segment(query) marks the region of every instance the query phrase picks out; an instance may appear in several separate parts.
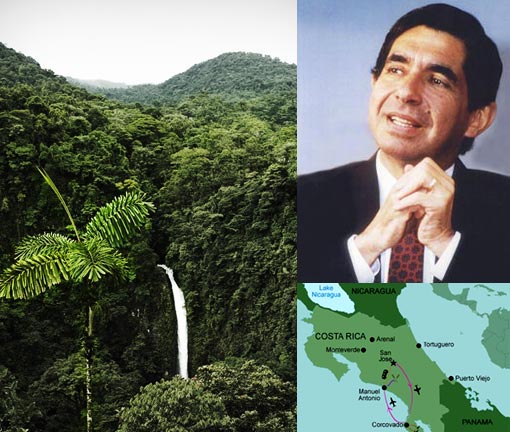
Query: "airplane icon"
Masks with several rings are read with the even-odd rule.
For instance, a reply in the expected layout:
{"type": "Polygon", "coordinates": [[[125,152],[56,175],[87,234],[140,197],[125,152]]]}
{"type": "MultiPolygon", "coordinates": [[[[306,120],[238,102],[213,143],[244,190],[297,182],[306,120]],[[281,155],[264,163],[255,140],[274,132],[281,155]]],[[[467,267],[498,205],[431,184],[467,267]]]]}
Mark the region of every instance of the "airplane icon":
{"type": "Polygon", "coordinates": [[[417,385],[415,385],[414,391],[416,391],[418,395],[420,395],[421,387],[420,387],[417,385]]]}
{"type": "Polygon", "coordinates": [[[390,398],[390,405],[393,407],[397,406],[396,405],[396,401],[394,400],[392,399],[394,398],[390,398]]]}

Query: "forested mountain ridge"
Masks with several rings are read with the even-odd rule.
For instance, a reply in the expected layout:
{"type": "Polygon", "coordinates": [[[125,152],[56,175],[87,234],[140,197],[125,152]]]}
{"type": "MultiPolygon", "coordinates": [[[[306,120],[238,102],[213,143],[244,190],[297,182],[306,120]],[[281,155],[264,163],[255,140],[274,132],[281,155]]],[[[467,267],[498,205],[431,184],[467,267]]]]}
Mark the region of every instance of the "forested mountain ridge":
{"type": "Polygon", "coordinates": [[[149,84],[132,86],[126,89],[111,89],[99,88],[91,90],[116,100],[127,102],[137,102],[146,104],[159,103],[174,103],[192,95],[203,93],[220,96],[228,100],[256,98],[276,92],[282,93],[295,91],[296,75],[296,66],[261,54],[237,52],[223,54],[217,57],[195,65],[186,71],[177,75],[158,85],[149,84]]]}
{"type": "MultiPolygon", "coordinates": [[[[56,91],[63,92],[76,91],[76,87],[69,84],[65,78],[57,75],[52,70],[42,69],[38,62],[30,57],[9,48],[0,41],[0,86],[5,87],[10,87],[21,84],[26,84],[43,91],[47,92],[56,91]]],[[[82,93],[84,97],[88,97],[84,91],[82,93]]]]}
{"type": "MultiPolygon", "coordinates": [[[[166,276],[156,265],[164,262],[171,268],[186,297],[189,323],[190,372],[193,376],[201,366],[232,357],[255,360],[277,372],[281,380],[295,380],[295,332],[296,216],[295,212],[296,118],[295,81],[290,90],[275,91],[244,99],[200,91],[174,102],[154,105],[123,104],[79,89],[49,71],[42,70],[35,61],[0,44],[0,100],[0,272],[13,262],[14,246],[27,235],[49,231],[69,234],[67,218],[54,194],[45,185],[35,167],[45,168],[58,186],[81,230],[99,207],[128,189],[143,190],[157,207],[150,226],[124,250],[137,277],[132,281],[120,284],[111,279],[100,286],[96,332],[93,383],[94,431],[117,431],[121,413],[141,387],[176,374],[176,341],[174,309],[166,276]]],[[[10,432],[22,430],[71,432],[83,429],[85,390],[82,354],[83,293],[74,284],[64,284],[30,301],[0,300],[0,404],[0,429],[10,432]]],[[[257,417],[252,404],[239,424],[254,424],[252,431],[292,431],[292,414],[288,406],[261,410],[257,417]]],[[[226,406],[225,416],[236,417],[226,406]]]]}
{"type": "Polygon", "coordinates": [[[33,83],[39,81],[51,79],[55,79],[56,75],[52,72],[47,70],[43,70],[37,62],[33,59],[20,53],[19,53],[0,42],[0,69],[2,73],[0,76],[0,85],[4,86],[13,85],[17,83],[33,83]]]}

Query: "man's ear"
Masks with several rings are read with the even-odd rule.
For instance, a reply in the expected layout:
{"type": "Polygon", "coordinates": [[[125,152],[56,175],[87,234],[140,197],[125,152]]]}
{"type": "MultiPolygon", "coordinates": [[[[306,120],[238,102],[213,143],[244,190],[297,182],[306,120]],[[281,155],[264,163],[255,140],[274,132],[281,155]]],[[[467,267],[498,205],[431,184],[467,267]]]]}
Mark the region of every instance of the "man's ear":
{"type": "Polygon", "coordinates": [[[493,121],[496,115],[497,110],[497,106],[495,102],[493,102],[481,108],[475,110],[469,114],[468,127],[464,135],[469,138],[475,138],[488,128],[489,128],[493,121]]]}

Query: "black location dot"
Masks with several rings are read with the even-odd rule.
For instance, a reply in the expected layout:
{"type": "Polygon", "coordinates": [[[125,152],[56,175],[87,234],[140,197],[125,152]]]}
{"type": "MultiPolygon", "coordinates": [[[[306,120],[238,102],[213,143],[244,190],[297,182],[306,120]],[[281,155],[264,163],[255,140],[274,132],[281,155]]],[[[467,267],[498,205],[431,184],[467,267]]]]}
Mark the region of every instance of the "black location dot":
{"type": "Polygon", "coordinates": [[[407,428],[411,425],[410,424],[406,422],[405,424],[404,422],[404,427],[407,428]]]}
{"type": "Polygon", "coordinates": [[[362,353],[365,353],[366,352],[366,348],[364,347],[362,347],[361,350],[362,353]]]}
{"type": "Polygon", "coordinates": [[[375,338],[374,337],[370,337],[370,342],[374,342],[375,340],[375,338]]]}
{"type": "Polygon", "coordinates": [[[385,385],[383,385],[382,388],[383,391],[387,390],[387,386],[385,385]]]}
{"type": "Polygon", "coordinates": [[[419,350],[422,346],[420,343],[417,343],[416,346],[419,350]]]}
{"type": "Polygon", "coordinates": [[[449,376],[448,380],[449,378],[449,381],[453,381],[454,379],[454,377],[453,376],[449,376]]]}

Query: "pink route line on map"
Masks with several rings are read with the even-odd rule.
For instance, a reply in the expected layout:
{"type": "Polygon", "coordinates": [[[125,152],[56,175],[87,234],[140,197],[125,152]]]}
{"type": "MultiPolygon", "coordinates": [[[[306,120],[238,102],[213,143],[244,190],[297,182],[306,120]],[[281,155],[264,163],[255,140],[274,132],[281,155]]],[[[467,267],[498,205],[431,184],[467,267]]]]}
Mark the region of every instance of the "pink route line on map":
{"type": "MultiPolygon", "coordinates": [[[[414,400],[414,396],[413,392],[412,383],[405,371],[399,363],[397,363],[398,368],[401,370],[407,381],[409,389],[410,387],[411,399],[408,411],[408,415],[409,415],[412,409],[414,400]]],[[[382,390],[384,391],[384,397],[387,408],[387,410],[394,421],[400,424],[404,423],[395,418],[392,412],[392,409],[388,403],[386,394],[386,390],[382,390]]],[[[388,388],[395,380],[393,378],[388,384],[388,388]]]]}
{"type": "Polygon", "coordinates": [[[398,420],[393,416],[392,409],[389,405],[387,399],[386,392],[384,389],[384,396],[385,402],[387,406],[387,410],[394,421],[400,424],[404,423],[398,420]]]}
{"type": "Polygon", "coordinates": [[[397,363],[397,365],[404,375],[405,376],[408,383],[408,387],[410,388],[411,396],[411,400],[408,412],[410,414],[413,405],[414,399],[413,389],[411,381],[406,373],[399,363],[397,363]]]}

